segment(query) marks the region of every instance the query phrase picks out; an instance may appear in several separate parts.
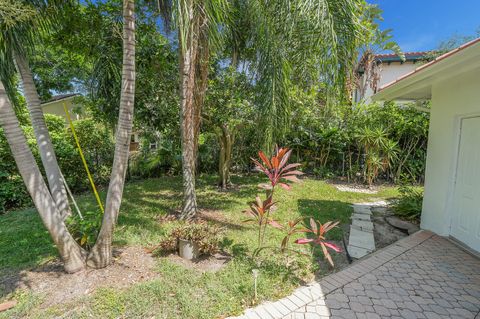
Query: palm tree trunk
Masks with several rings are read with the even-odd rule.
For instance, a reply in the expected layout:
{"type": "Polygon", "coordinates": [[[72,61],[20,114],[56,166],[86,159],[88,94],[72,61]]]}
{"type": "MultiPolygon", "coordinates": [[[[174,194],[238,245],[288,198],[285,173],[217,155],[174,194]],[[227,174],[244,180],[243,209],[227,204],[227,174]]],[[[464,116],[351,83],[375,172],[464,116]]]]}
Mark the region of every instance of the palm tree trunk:
{"type": "Polygon", "coordinates": [[[105,267],[111,263],[112,257],[112,242],[114,227],[117,220],[121,204],[126,173],[128,165],[129,149],[129,144],[133,123],[135,88],[135,33],[134,0],[123,0],[123,17],[124,21],[123,32],[123,55],[122,78],[122,87],[120,103],[120,110],[116,138],[114,159],[112,170],[106,201],[106,206],[101,229],[97,240],[88,257],[87,262],[88,266],[99,268],[105,267]]]}
{"type": "Polygon", "coordinates": [[[45,121],[40,101],[28,63],[25,56],[17,51],[15,54],[15,60],[22,82],[24,94],[26,99],[29,112],[42,163],[44,167],[50,191],[57,206],[59,212],[63,219],[72,214],[69,204],[67,194],[62,177],[53,146],[45,121]]]}
{"type": "Polygon", "coordinates": [[[14,111],[7,97],[3,83],[0,82],[0,125],[3,129],[19,171],[22,177],[28,191],[43,222],[55,244],[64,263],[65,272],[72,273],[85,269],[85,259],[86,253],[75,241],[68,231],[59,212],[52,196],[47,187],[40,171],[31,151],[28,146],[27,142],[14,111]]]}
{"type": "MultiPolygon", "coordinates": [[[[199,19],[199,32],[198,47],[195,68],[196,75],[195,76],[194,105],[194,143],[195,173],[197,170],[199,137],[201,124],[201,115],[208,83],[209,67],[209,62],[210,54],[209,50],[208,27],[208,22],[207,17],[202,13],[199,19]]],[[[203,13],[204,9],[199,10],[203,13]]]]}
{"type": "Polygon", "coordinates": [[[195,113],[194,98],[195,76],[195,68],[198,46],[198,22],[193,15],[194,5],[192,0],[187,1],[190,20],[189,29],[186,33],[186,38],[182,39],[182,32],[179,32],[180,51],[181,63],[181,72],[180,76],[181,80],[181,108],[180,112],[181,128],[182,156],[183,189],[184,194],[182,211],[180,215],[180,219],[190,219],[194,217],[197,211],[197,205],[195,187],[195,113]]]}

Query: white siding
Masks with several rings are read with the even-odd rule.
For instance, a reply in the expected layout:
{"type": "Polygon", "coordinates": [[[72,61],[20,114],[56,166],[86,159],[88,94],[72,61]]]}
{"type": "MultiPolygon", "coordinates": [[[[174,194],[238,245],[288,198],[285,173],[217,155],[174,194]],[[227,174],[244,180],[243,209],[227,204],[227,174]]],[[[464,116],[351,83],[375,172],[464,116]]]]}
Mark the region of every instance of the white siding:
{"type": "MultiPolygon", "coordinates": [[[[419,63],[407,62],[403,63],[397,62],[393,62],[389,64],[384,62],[381,66],[381,76],[379,82],[377,86],[379,88],[386,84],[391,82],[408,73],[416,69],[420,65],[419,63]]],[[[373,91],[369,86],[366,90],[364,99],[367,103],[371,101],[370,97],[375,93],[373,91]]]]}
{"type": "Polygon", "coordinates": [[[429,135],[424,199],[422,216],[421,227],[446,236],[450,234],[451,217],[453,213],[452,204],[456,167],[460,126],[460,119],[465,116],[480,115],[480,82],[479,71],[478,67],[456,77],[437,82],[432,85],[432,104],[429,135]]]}

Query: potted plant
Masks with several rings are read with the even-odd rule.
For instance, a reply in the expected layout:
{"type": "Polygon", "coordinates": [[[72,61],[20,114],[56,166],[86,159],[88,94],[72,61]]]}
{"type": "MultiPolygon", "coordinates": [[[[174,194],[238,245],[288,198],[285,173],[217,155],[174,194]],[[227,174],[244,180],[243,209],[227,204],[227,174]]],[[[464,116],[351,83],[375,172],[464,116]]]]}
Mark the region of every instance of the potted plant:
{"type": "Polygon", "coordinates": [[[193,240],[183,239],[179,238],[178,241],[179,252],[179,256],[185,259],[189,260],[196,259],[200,256],[200,252],[198,244],[194,241],[193,240]]]}
{"type": "Polygon", "coordinates": [[[217,226],[209,224],[203,221],[198,222],[186,222],[174,228],[166,238],[160,242],[158,246],[154,249],[164,254],[170,252],[177,251],[182,258],[189,260],[195,259],[203,255],[212,255],[218,252],[219,250],[220,235],[221,231],[217,226]]]}

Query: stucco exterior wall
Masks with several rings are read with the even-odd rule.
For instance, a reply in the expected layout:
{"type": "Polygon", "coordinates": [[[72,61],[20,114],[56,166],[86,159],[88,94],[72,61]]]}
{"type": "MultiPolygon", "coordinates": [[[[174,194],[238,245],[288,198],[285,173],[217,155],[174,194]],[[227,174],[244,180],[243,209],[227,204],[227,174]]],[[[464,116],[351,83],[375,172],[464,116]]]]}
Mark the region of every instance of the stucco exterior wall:
{"type": "Polygon", "coordinates": [[[432,86],[432,99],[428,146],[424,197],[421,227],[435,232],[441,235],[448,236],[450,233],[451,217],[453,213],[451,206],[453,196],[460,127],[460,121],[462,117],[476,115],[480,115],[480,84],[479,69],[477,68],[456,77],[437,81],[432,86]]]}
{"type": "Polygon", "coordinates": [[[65,103],[72,119],[73,120],[77,120],[81,118],[81,115],[77,114],[74,110],[78,110],[79,106],[73,103],[73,99],[64,99],[66,100],[62,100],[49,103],[42,105],[42,109],[44,114],[52,114],[60,116],[64,118],[67,123],[66,113],[65,115],[65,113],[63,104],[65,103]]]}
{"type": "MultiPolygon", "coordinates": [[[[378,85],[378,89],[384,85],[391,82],[408,73],[414,70],[420,65],[419,63],[407,62],[403,63],[397,62],[392,62],[389,64],[384,62],[381,66],[381,74],[380,79],[378,85]]],[[[374,94],[373,90],[368,86],[365,92],[365,97],[364,97],[367,102],[371,101],[370,97],[374,94]]]]}

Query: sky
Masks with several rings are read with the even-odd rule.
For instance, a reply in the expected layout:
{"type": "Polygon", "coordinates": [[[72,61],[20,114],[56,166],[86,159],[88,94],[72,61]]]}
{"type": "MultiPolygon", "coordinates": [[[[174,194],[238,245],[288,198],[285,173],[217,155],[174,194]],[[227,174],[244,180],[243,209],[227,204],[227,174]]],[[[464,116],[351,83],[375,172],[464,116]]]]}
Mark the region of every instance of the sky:
{"type": "Polygon", "coordinates": [[[480,27],[480,0],[368,0],[369,3],[378,4],[383,11],[383,16],[384,20],[380,24],[382,29],[393,29],[392,33],[394,39],[400,46],[404,52],[415,51],[422,51],[435,49],[442,40],[445,40],[456,34],[465,35],[474,35],[480,27]]]}

